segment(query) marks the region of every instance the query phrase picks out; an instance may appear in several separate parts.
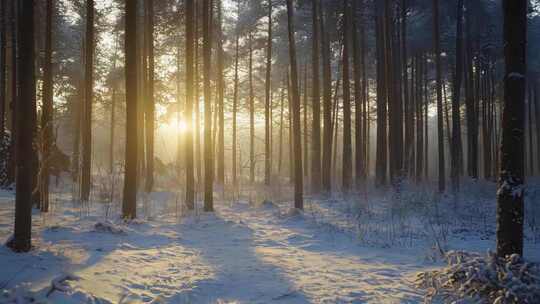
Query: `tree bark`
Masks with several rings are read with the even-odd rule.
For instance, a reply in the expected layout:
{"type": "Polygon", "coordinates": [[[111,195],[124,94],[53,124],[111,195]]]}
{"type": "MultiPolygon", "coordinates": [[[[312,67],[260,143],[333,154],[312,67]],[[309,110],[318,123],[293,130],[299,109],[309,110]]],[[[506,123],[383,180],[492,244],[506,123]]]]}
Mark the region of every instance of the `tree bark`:
{"type": "Polygon", "coordinates": [[[213,172],[214,168],[212,138],[212,113],[210,77],[211,77],[211,55],[212,43],[211,26],[212,22],[210,0],[203,0],[203,14],[202,18],[203,26],[203,61],[204,109],[205,116],[204,123],[204,130],[205,134],[204,139],[204,177],[205,181],[204,202],[204,210],[207,212],[213,212],[213,172]]]}
{"type": "Polygon", "coordinates": [[[524,142],[525,96],[526,49],[527,27],[527,14],[528,0],[503,0],[504,30],[504,52],[505,64],[503,126],[499,188],[497,194],[497,256],[502,257],[512,254],[523,255],[524,177],[524,142]]]}
{"type": "Polygon", "coordinates": [[[287,0],[288,39],[289,41],[289,57],[291,68],[292,106],[293,133],[294,139],[293,138],[294,158],[294,192],[294,207],[297,209],[303,209],[303,191],[302,158],[302,151],[300,117],[300,98],[298,88],[298,75],[296,55],[296,44],[295,39],[293,1],[291,0],[287,0]]]}
{"type": "Polygon", "coordinates": [[[90,196],[91,187],[92,153],[92,114],[93,92],[93,75],[94,53],[94,0],[86,0],[86,31],[85,74],[85,99],[83,111],[82,143],[82,157],[81,180],[81,193],[80,197],[81,201],[88,201],[90,196]]]}
{"type": "Polygon", "coordinates": [[[442,80],[442,76],[440,44],[439,14],[439,0],[433,0],[433,7],[434,15],[433,13],[434,35],[434,46],[436,70],[436,79],[437,101],[437,108],[438,152],[438,166],[439,170],[438,189],[441,193],[445,191],[445,163],[444,140],[443,113],[442,80]]]}
{"type": "Polygon", "coordinates": [[[146,50],[148,69],[147,68],[146,89],[145,111],[146,135],[146,173],[145,188],[146,192],[152,192],[154,185],[154,139],[155,111],[154,88],[154,0],[146,0],[146,33],[145,37],[146,41],[146,50]]]}
{"type": "Polygon", "coordinates": [[[189,210],[194,210],[195,206],[195,191],[193,155],[193,134],[194,130],[193,119],[194,80],[195,76],[194,71],[194,39],[195,33],[194,4],[194,0],[186,0],[185,4],[186,14],[185,24],[186,28],[186,100],[185,117],[187,124],[187,129],[185,141],[186,181],[186,205],[189,210]]]}
{"type": "Polygon", "coordinates": [[[48,212],[49,208],[49,181],[50,155],[51,148],[53,144],[52,140],[53,132],[53,86],[52,63],[52,26],[53,0],[47,0],[46,4],[45,49],[43,68],[43,104],[41,120],[42,150],[41,170],[40,175],[40,193],[41,197],[40,201],[41,211],[48,212]]]}
{"type": "Polygon", "coordinates": [[[323,69],[322,73],[323,81],[323,143],[322,170],[322,186],[324,191],[328,193],[331,192],[332,187],[331,176],[332,144],[332,110],[331,67],[329,34],[325,29],[325,21],[321,13],[321,17],[319,21],[322,35],[322,59],[323,69]]]}
{"type": "Polygon", "coordinates": [[[343,23],[343,68],[342,70],[343,74],[343,144],[342,167],[342,184],[343,190],[345,193],[350,192],[352,171],[352,155],[351,132],[351,119],[350,74],[349,76],[350,69],[349,65],[350,39],[350,9],[348,0],[344,0],[343,3],[344,18],[343,23]]]}
{"type": "Polygon", "coordinates": [[[137,172],[138,162],[138,141],[137,137],[138,115],[138,86],[137,76],[138,72],[137,61],[137,36],[138,32],[137,27],[137,1],[127,1],[125,5],[125,59],[126,103],[126,138],[124,184],[123,194],[122,215],[124,219],[128,220],[136,218],[137,190],[137,182],[138,176],[137,172]]]}
{"type": "Polygon", "coordinates": [[[316,194],[320,192],[321,186],[321,129],[320,125],[321,121],[320,112],[320,42],[320,13],[319,0],[312,0],[312,29],[313,33],[312,40],[312,113],[312,132],[311,175],[311,191],[316,194]]]}
{"type": "Polygon", "coordinates": [[[265,92],[265,180],[265,185],[269,186],[271,182],[270,150],[270,112],[271,76],[272,54],[272,0],[268,0],[268,34],[267,40],[266,69],[265,92]]]}

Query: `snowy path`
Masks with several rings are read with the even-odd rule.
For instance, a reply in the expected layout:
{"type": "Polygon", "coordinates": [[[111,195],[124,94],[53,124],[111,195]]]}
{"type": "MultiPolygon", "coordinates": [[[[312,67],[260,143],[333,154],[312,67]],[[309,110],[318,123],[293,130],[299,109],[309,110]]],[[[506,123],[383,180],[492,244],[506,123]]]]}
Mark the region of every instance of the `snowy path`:
{"type": "MultiPolygon", "coordinates": [[[[315,222],[308,213],[301,215],[289,215],[276,207],[254,208],[242,202],[232,206],[218,206],[215,214],[206,214],[184,218],[180,224],[173,218],[165,216],[120,227],[126,233],[118,234],[94,232],[94,225],[99,218],[86,217],[82,221],[74,214],[64,220],[70,213],[64,211],[62,225],[45,224],[38,217],[34,223],[41,232],[36,241],[38,249],[22,257],[0,248],[0,268],[6,270],[0,274],[0,284],[8,282],[7,289],[28,281],[32,290],[47,290],[51,280],[61,272],[73,273],[82,279],[73,283],[71,297],[75,304],[89,295],[112,302],[205,303],[422,303],[422,296],[410,286],[415,273],[426,268],[422,257],[402,250],[366,248],[357,244],[351,235],[315,222]]],[[[2,204],[0,210],[2,224],[6,226],[6,204],[2,204]]],[[[0,237],[5,237],[3,228],[0,237]]]]}

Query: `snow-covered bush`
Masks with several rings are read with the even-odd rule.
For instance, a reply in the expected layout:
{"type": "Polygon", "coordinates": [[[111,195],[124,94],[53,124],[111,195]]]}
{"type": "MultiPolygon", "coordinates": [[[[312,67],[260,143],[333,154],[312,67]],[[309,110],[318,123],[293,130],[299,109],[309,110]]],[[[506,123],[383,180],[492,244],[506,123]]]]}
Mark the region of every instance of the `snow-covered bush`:
{"type": "Polygon", "coordinates": [[[540,265],[528,263],[518,255],[511,255],[503,259],[490,252],[485,256],[459,251],[451,251],[446,254],[448,266],[443,269],[419,273],[417,279],[418,287],[427,290],[426,300],[430,302],[438,299],[443,299],[448,302],[458,302],[465,299],[471,299],[477,303],[512,304],[527,304],[538,303],[540,296],[540,265]]]}

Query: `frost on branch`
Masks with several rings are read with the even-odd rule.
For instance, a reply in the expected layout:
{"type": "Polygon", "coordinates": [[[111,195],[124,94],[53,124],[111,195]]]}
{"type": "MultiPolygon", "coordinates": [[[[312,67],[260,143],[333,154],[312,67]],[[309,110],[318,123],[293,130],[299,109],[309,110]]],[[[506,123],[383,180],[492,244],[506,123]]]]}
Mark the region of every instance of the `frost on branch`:
{"type": "Polygon", "coordinates": [[[494,253],[489,253],[485,256],[458,251],[450,251],[446,256],[448,266],[440,270],[419,273],[417,279],[417,287],[427,290],[426,300],[431,301],[442,298],[446,302],[458,302],[462,300],[471,299],[476,302],[481,303],[508,304],[520,303],[527,304],[537,303],[540,298],[540,269],[539,265],[525,262],[519,255],[511,255],[503,259],[496,257],[494,253]]]}

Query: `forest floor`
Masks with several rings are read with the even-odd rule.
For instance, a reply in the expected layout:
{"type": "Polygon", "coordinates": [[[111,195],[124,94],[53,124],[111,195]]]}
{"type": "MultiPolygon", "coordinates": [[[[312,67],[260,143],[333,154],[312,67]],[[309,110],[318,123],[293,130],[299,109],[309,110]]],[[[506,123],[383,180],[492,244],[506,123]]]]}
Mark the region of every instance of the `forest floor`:
{"type": "MultiPolygon", "coordinates": [[[[467,249],[481,252],[493,247],[492,223],[477,223],[478,219],[471,219],[472,226],[458,222],[430,224],[407,214],[412,208],[411,199],[407,199],[408,208],[398,208],[391,197],[381,197],[369,204],[359,204],[356,200],[330,199],[322,200],[308,199],[304,213],[291,211],[291,202],[251,204],[244,200],[216,202],[216,212],[211,214],[198,212],[186,214],[178,205],[175,193],[152,193],[139,207],[141,219],[125,224],[117,218],[119,206],[94,202],[84,207],[70,200],[71,194],[55,193],[52,210],[47,216],[34,212],[33,241],[35,248],[28,254],[15,254],[4,247],[0,247],[0,303],[23,303],[35,300],[50,303],[342,303],[423,303],[424,291],[415,288],[416,273],[442,266],[438,251],[453,249],[467,249]]],[[[13,206],[13,193],[0,192],[0,240],[6,240],[12,232],[13,206]]],[[[527,238],[526,255],[540,262],[540,243],[527,238]]],[[[425,215],[427,211],[413,213],[425,215]]]]}

